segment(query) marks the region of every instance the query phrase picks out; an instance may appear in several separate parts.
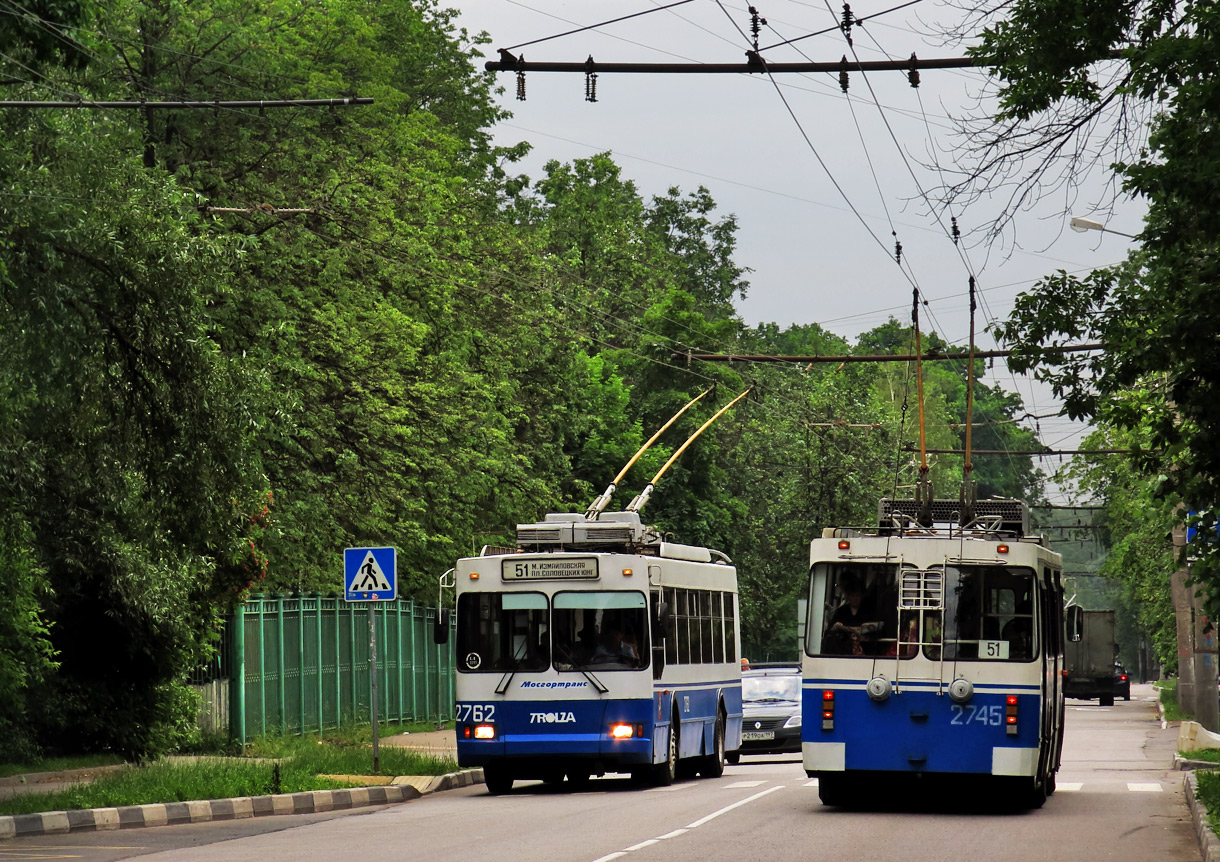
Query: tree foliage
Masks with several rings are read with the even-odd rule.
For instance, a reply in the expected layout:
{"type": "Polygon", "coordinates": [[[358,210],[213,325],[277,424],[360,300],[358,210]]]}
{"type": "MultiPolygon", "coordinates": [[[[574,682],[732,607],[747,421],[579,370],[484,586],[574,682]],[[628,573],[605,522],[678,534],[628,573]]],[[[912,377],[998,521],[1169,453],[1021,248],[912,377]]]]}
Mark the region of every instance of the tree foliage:
{"type": "MultiPolygon", "coordinates": [[[[89,8],[91,28],[79,30],[81,6],[44,2],[38,34],[7,20],[0,34],[41,78],[9,81],[10,97],[48,98],[70,86],[87,98],[128,100],[374,96],[375,104],[337,109],[0,112],[0,208],[8,228],[0,244],[0,529],[0,733],[27,749],[72,745],[142,756],[173,749],[191,730],[188,674],[214,650],[223,613],[253,591],[338,591],[344,546],[396,545],[403,592],[426,597],[456,557],[511,539],[515,525],[554,511],[582,511],[648,438],[696,394],[710,390],[624,477],[617,507],[642,490],[679,446],[735,395],[751,392],[661,475],[645,516],[683,542],[719,547],[738,561],[743,587],[742,627],[752,651],[791,658],[808,541],[827,525],[870,523],[879,496],[902,492],[912,479],[915,405],[911,368],[704,366],[678,358],[684,353],[910,351],[911,329],[894,322],[850,343],[813,325],[748,329],[736,313],[749,270],[736,260],[736,221],[702,188],[644,198],[608,154],[548,166],[537,180],[506,173],[520,149],[495,148],[490,127],[502,118],[487,74],[474,71],[479,46],[438,3],[270,0],[181,3],[110,0],[89,8]],[[38,43],[46,32],[71,40],[73,52],[38,43]]],[[[960,449],[965,407],[964,369],[930,364],[926,373],[929,444],[960,449]]],[[[1021,445],[1016,397],[980,384],[974,416],[999,447],[1021,445]]],[[[1038,477],[1027,459],[978,460],[976,474],[987,493],[1036,494],[1038,477]]],[[[936,464],[939,485],[954,494],[962,461],[949,455],[936,464]]]]}
{"type": "MultiPolygon", "coordinates": [[[[1011,318],[996,331],[1019,351],[1010,364],[1018,371],[1033,369],[1051,384],[1073,418],[1092,418],[1132,434],[1133,462],[1154,481],[1161,499],[1212,512],[1220,495],[1220,389],[1214,370],[1220,357],[1220,320],[1215,313],[1214,287],[1220,274],[1220,221],[1217,217],[1220,149],[1212,129],[1220,103],[1220,84],[1214,74],[1220,9],[1209,3],[1068,3],[1055,0],[1018,0],[987,28],[975,56],[993,67],[1001,86],[1000,123],[1028,123],[1046,134],[1034,151],[1056,158],[1069,136],[1082,141],[1104,106],[1129,105],[1135,110],[1108,127],[1107,134],[1122,142],[1111,161],[1125,193],[1148,204],[1140,247],[1121,265],[1101,269],[1084,278],[1062,272],[1048,277],[1020,299],[1011,318]],[[1105,351],[1086,357],[1061,351],[1059,345],[1101,342],[1105,351]]],[[[1195,547],[1201,558],[1195,569],[1220,597],[1220,560],[1213,543],[1195,547]]],[[[1045,179],[1039,171],[1025,181],[1030,189],[1045,179]]],[[[1004,151],[996,149],[992,165],[1004,163],[1004,151]]]]}

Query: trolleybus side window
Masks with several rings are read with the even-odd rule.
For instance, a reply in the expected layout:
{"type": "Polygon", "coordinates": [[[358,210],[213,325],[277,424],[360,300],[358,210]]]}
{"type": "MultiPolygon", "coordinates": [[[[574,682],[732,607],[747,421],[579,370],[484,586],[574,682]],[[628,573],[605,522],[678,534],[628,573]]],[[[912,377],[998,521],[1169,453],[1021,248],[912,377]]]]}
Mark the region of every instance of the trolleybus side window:
{"type": "Polygon", "coordinates": [[[458,597],[458,639],[457,650],[459,671],[468,672],[541,671],[550,666],[550,643],[547,629],[548,611],[547,599],[544,594],[531,592],[473,592],[458,597]]]}
{"type": "Polygon", "coordinates": [[[618,591],[568,591],[556,593],[553,600],[555,668],[559,671],[593,669],[601,671],[630,670],[648,667],[650,657],[646,598],[642,592],[618,591]]]}
{"type": "Polygon", "coordinates": [[[719,591],[664,587],[663,599],[671,608],[671,624],[666,633],[665,654],[667,665],[737,662],[734,594],[719,591]]]}
{"type": "Polygon", "coordinates": [[[1034,637],[1035,607],[1034,573],[1026,569],[1016,569],[1000,566],[949,567],[946,598],[949,627],[946,643],[946,660],[998,660],[1029,661],[1038,655],[1038,644],[1034,637]]]}

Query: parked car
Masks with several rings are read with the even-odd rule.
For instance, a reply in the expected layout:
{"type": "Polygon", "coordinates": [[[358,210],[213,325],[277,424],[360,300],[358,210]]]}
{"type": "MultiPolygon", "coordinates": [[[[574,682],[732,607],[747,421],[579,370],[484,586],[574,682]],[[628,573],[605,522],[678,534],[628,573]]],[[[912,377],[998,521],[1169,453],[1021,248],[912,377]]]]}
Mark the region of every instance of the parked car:
{"type": "Polygon", "coordinates": [[[1124,667],[1121,663],[1116,661],[1114,667],[1114,677],[1113,692],[1115,697],[1121,697],[1125,700],[1130,701],[1130,679],[1124,667]]]}
{"type": "Polygon", "coordinates": [[[801,669],[795,665],[753,665],[750,669],[742,671],[743,724],[741,748],[725,755],[729,763],[738,763],[742,754],[763,754],[801,751],[801,669]]]}

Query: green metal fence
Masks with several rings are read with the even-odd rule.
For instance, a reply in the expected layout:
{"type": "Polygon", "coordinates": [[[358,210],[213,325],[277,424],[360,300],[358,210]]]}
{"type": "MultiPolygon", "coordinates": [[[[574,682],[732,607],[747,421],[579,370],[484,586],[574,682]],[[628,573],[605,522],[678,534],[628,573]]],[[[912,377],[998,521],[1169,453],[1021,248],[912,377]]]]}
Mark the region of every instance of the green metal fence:
{"type": "Polygon", "coordinates": [[[337,598],[293,598],[253,598],[238,609],[228,626],[230,668],[229,737],[243,744],[248,737],[269,734],[299,734],[337,726],[349,721],[367,721],[370,715],[371,687],[369,613],[376,612],[379,721],[447,720],[453,715],[455,666],[451,643],[437,647],[432,639],[435,610],[405,599],[392,602],[350,603],[337,598]]]}

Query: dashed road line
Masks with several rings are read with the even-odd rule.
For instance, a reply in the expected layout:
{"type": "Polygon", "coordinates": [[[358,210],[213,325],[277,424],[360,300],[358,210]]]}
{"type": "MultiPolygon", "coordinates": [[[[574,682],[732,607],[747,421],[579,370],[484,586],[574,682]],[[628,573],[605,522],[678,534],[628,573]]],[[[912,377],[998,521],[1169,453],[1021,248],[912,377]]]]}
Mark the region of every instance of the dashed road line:
{"type": "Polygon", "coordinates": [[[1083,784],[1078,782],[1057,782],[1056,787],[1057,792],[1073,792],[1081,790],[1083,784]]]}
{"type": "Polygon", "coordinates": [[[1127,785],[1128,790],[1134,792],[1163,792],[1163,788],[1161,784],[1157,783],[1133,783],[1129,782],[1127,785]]]}
{"type": "Polygon", "coordinates": [[[737,789],[757,787],[767,783],[763,780],[755,780],[751,781],[740,781],[724,785],[722,789],[737,789]]]}
{"type": "MultiPolygon", "coordinates": [[[[610,862],[628,855],[632,852],[652,846],[664,840],[680,836],[722,815],[776,791],[784,789],[787,785],[778,784],[715,811],[695,821],[684,828],[675,830],[654,838],[645,840],[626,848],[600,857],[592,862],[610,862]]],[[[753,787],[765,783],[761,781],[739,782],[725,787],[753,787]]],[[[667,790],[695,786],[690,783],[669,788],[655,788],[659,790],[667,790]]]]}

